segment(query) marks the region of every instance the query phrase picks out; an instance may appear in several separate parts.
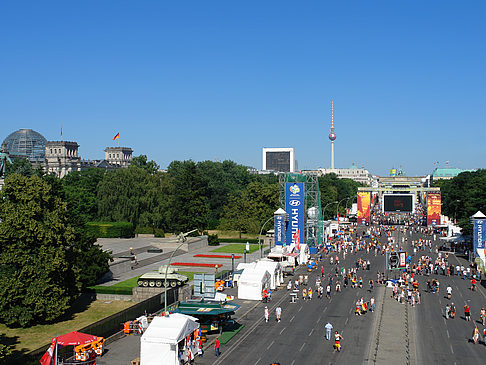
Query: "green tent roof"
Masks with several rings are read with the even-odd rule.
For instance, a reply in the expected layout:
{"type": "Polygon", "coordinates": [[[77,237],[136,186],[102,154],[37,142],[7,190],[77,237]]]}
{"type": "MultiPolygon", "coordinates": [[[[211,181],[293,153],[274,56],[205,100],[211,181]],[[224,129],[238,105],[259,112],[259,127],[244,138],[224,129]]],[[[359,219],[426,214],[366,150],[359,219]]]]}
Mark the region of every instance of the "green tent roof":
{"type": "Polygon", "coordinates": [[[212,302],[181,302],[176,308],[173,312],[185,314],[190,315],[210,315],[210,316],[228,313],[235,312],[240,306],[231,302],[221,303],[223,304],[212,302]]]}

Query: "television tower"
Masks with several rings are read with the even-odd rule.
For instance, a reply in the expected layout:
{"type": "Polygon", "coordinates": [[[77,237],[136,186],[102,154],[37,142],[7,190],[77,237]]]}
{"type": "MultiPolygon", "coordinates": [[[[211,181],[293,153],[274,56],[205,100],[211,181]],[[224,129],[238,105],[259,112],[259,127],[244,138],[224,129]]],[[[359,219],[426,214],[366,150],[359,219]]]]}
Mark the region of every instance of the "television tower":
{"type": "Polygon", "coordinates": [[[329,139],[331,142],[331,169],[334,169],[334,142],[336,138],[336,135],[334,130],[333,115],[333,101],[332,99],[331,118],[331,130],[329,135],[329,139]]]}

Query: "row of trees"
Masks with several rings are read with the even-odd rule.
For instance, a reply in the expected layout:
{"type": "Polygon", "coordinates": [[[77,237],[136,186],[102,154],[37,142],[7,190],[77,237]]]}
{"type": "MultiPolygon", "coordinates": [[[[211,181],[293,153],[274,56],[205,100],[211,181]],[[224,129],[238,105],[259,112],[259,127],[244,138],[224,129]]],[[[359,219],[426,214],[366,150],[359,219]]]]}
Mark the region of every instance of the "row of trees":
{"type": "Polygon", "coordinates": [[[442,213],[452,218],[457,220],[458,224],[462,229],[464,234],[472,234],[472,226],[469,218],[479,210],[486,214],[486,170],[482,169],[473,172],[464,172],[449,180],[438,180],[434,185],[441,188],[442,206],[442,213]]]}
{"type": "MultiPolygon", "coordinates": [[[[94,284],[108,270],[109,254],[103,252],[86,230],[86,222],[93,221],[131,222],[135,227],[152,227],[162,229],[166,232],[185,232],[196,228],[201,231],[211,227],[253,233],[259,232],[261,226],[279,206],[279,185],[277,175],[251,175],[246,168],[231,161],[215,162],[173,161],[166,172],[160,172],[157,164],[143,156],[137,156],[130,167],[106,172],[101,169],[89,169],[71,173],[61,179],[45,174],[39,169],[33,169],[27,160],[17,160],[8,167],[7,176],[0,197],[0,321],[10,326],[24,326],[53,321],[64,313],[84,287],[94,284]]],[[[340,180],[334,174],[319,178],[322,204],[355,195],[358,184],[350,180],[340,180]]]]}

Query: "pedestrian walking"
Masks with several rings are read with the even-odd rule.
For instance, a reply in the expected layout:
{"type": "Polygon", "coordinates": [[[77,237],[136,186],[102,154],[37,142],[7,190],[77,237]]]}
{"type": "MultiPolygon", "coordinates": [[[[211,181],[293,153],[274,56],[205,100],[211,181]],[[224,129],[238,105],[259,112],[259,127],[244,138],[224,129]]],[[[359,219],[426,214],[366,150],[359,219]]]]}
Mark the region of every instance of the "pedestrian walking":
{"type": "Polygon", "coordinates": [[[471,321],[470,311],[470,307],[466,304],[464,307],[465,320],[467,321],[471,321]]]}
{"type": "Polygon", "coordinates": [[[269,320],[269,311],[267,306],[265,306],[264,313],[264,317],[266,322],[270,321],[269,320]]]}
{"type": "Polygon", "coordinates": [[[330,325],[329,321],[325,326],[326,332],[326,340],[330,341],[329,340],[331,339],[331,335],[333,327],[331,323],[330,325]]]}
{"type": "Polygon", "coordinates": [[[375,308],[375,298],[373,297],[371,297],[370,301],[370,305],[371,309],[370,307],[371,312],[374,312],[375,308]]]}
{"type": "Polygon", "coordinates": [[[220,344],[219,337],[217,337],[215,341],[215,353],[216,357],[219,357],[220,355],[220,344]]]}
{"type": "Polygon", "coordinates": [[[276,318],[277,322],[280,322],[281,320],[281,316],[282,310],[280,306],[277,306],[275,310],[276,318]]]}

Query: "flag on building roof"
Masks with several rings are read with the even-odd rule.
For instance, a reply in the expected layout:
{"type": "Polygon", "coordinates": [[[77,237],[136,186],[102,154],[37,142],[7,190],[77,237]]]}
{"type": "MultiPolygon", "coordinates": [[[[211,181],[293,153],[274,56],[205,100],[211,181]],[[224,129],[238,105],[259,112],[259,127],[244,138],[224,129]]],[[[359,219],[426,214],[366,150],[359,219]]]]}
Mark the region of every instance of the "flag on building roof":
{"type": "Polygon", "coordinates": [[[120,137],[118,132],[113,138],[113,140],[119,139],[120,137]]]}

